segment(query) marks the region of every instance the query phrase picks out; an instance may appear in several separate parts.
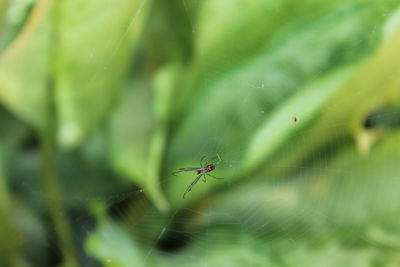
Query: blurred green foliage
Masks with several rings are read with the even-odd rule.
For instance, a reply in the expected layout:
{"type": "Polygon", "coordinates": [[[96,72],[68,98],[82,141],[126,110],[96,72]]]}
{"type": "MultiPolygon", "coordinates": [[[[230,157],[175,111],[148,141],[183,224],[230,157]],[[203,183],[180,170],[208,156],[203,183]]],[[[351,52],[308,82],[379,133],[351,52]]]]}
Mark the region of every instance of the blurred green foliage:
{"type": "Polygon", "coordinates": [[[348,1],[300,0],[231,0],[114,1],[96,0],[15,0],[0,2],[0,247],[0,266],[202,266],[400,266],[400,175],[400,2],[396,0],[356,0],[348,1]],[[222,161],[213,174],[226,180],[199,181],[184,200],[182,195],[196,173],[171,176],[174,170],[184,167],[196,167],[204,154],[211,162],[220,154],[222,161]]]}

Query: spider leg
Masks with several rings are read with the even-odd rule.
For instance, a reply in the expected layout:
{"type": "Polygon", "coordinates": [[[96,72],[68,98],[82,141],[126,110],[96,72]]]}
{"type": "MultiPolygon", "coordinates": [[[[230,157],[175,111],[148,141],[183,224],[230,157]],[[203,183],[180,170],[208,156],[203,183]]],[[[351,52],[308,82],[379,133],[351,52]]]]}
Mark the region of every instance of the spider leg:
{"type": "Polygon", "coordinates": [[[207,175],[212,177],[216,179],[226,179],[224,178],[216,177],[207,173],[206,172],[207,175]]]}
{"type": "Polygon", "coordinates": [[[203,167],[203,163],[202,165],[204,159],[205,159],[206,156],[205,155],[201,158],[200,162],[200,166],[203,167]]]}
{"type": "Polygon", "coordinates": [[[218,162],[214,164],[218,165],[222,160],[217,152],[218,162]]]}
{"type": "Polygon", "coordinates": [[[199,174],[201,175],[198,175],[195,179],[189,186],[186,190],[183,195],[183,198],[185,198],[186,194],[191,191],[191,190],[193,187],[204,174],[199,174]]]}
{"type": "Polygon", "coordinates": [[[180,168],[179,170],[172,173],[174,176],[178,175],[176,174],[181,172],[192,171],[197,170],[200,168],[180,168]]]}
{"type": "Polygon", "coordinates": [[[206,183],[206,176],[204,174],[203,178],[203,182],[206,183]]]}

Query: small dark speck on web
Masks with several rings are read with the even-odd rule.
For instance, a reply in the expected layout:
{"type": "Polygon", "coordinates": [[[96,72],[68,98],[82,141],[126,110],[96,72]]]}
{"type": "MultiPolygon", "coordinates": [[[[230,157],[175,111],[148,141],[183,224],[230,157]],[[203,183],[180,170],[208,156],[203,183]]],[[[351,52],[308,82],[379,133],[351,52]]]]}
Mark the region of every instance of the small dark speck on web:
{"type": "Polygon", "coordinates": [[[294,117],[294,122],[297,122],[297,117],[294,117]]]}

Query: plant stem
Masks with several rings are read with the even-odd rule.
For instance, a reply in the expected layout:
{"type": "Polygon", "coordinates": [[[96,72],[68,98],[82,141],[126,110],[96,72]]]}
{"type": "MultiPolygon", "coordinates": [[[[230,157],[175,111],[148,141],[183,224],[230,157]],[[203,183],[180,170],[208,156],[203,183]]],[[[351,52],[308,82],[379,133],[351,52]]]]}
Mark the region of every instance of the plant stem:
{"type": "Polygon", "coordinates": [[[62,204],[61,189],[59,184],[55,160],[55,147],[52,141],[53,138],[49,135],[43,134],[41,138],[42,144],[41,143],[42,155],[42,171],[43,169],[42,182],[46,201],[49,210],[50,216],[55,226],[55,230],[58,239],[60,250],[61,250],[65,266],[78,266],[74,245],[72,231],[69,223],[67,214],[62,204]]]}
{"type": "Polygon", "coordinates": [[[56,79],[56,69],[57,49],[59,38],[58,33],[59,5],[59,1],[52,1],[52,12],[48,15],[52,16],[52,24],[50,46],[49,74],[48,78],[46,106],[46,125],[40,136],[41,144],[42,172],[43,170],[42,183],[44,190],[46,202],[47,202],[50,216],[55,226],[56,233],[60,249],[62,254],[64,266],[73,267],[78,266],[78,261],[76,256],[76,252],[74,247],[73,234],[68,218],[67,214],[62,202],[62,192],[59,182],[56,164],[57,147],[56,143],[57,123],[57,111],[55,101],[56,79]]]}

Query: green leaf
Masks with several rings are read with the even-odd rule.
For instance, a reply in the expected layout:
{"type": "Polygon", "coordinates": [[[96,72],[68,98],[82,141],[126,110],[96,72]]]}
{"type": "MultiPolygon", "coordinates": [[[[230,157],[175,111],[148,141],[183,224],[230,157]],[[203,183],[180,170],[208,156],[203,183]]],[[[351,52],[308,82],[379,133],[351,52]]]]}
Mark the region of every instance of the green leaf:
{"type": "Polygon", "coordinates": [[[50,18],[49,16],[51,8],[47,1],[40,1],[34,8],[24,28],[19,35],[1,55],[0,60],[0,100],[16,115],[29,124],[37,129],[44,129],[46,124],[44,115],[47,104],[46,95],[46,83],[49,71],[49,57],[48,52],[50,49],[50,18]]]}
{"type": "Polygon", "coordinates": [[[272,162],[268,168],[270,173],[274,173],[278,170],[273,166],[287,166],[287,171],[309,157],[324,146],[335,144],[335,142],[342,142],[350,138],[354,138],[360,153],[367,154],[376,140],[376,133],[369,133],[364,127],[365,121],[369,115],[377,110],[395,105],[399,103],[400,95],[398,88],[400,87],[400,68],[398,64],[400,58],[400,54],[396,52],[400,44],[400,33],[398,30],[397,33],[385,39],[375,54],[366,60],[354,74],[342,87],[334,96],[329,99],[324,108],[320,113],[319,118],[305,131],[290,142],[286,148],[281,148],[281,154],[272,162]],[[339,125],[342,127],[332,127],[332,123],[339,125]],[[375,71],[378,66],[380,71],[375,71]],[[290,154],[286,153],[290,150],[290,154]]]}
{"type": "MultiPolygon", "coordinates": [[[[197,88],[207,86],[216,79],[236,69],[253,57],[257,57],[268,49],[277,45],[282,38],[291,35],[311,22],[316,21],[322,16],[331,13],[336,13],[338,9],[342,8],[346,9],[350,6],[363,6],[368,9],[376,11],[374,17],[359,24],[371,28],[378,26],[384,18],[380,14],[389,14],[392,8],[397,4],[395,0],[387,0],[377,3],[373,1],[343,1],[339,0],[331,1],[310,0],[300,1],[289,1],[285,0],[271,1],[242,0],[226,1],[211,1],[204,2],[197,17],[195,28],[196,29],[194,59],[187,74],[188,78],[182,91],[180,99],[177,103],[177,112],[181,111],[196,93],[197,88]],[[376,21],[376,25],[370,23],[376,21]],[[220,9],[226,11],[221,13],[220,9]]],[[[368,39],[373,40],[376,36],[377,31],[370,30],[366,35],[360,37],[359,41],[368,39]]],[[[262,76],[257,79],[249,82],[253,84],[262,83],[262,76]]],[[[347,51],[352,54],[353,47],[347,51]]],[[[354,14],[355,20],[360,15],[354,14]]],[[[277,67],[282,68],[281,63],[277,67]]],[[[311,43],[310,48],[315,46],[311,43]]]]}
{"type": "Polygon", "coordinates": [[[101,261],[104,266],[113,267],[143,266],[145,266],[144,256],[139,250],[135,241],[129,236],[129,232],[122,227],[108,219],[104,218],[101,218],[96,230],[90,235],[86,242],[86,251],[92,256],[101,261]]]}
{"type": "Polygon", "coordinates": [[[151,1],[129,1],[119,0],[114,2],[112,10],[101,8],[109,2],[95,0],[87,1],[83,4],[79,1],[56,1],[52,7],[50,1],[39,1],[35,6],[28,21],[18,37],[9,46],[0,59],[0,99],[16,114],[38,130],[44,130],[48,101],[55,101],[58,119],[58,141],[64,147],[74,146],[80,142],[104,119],[116,97],[121,80],[128,69],[134,45],[137,41],[151,1]],[[49,77],[54,81],[55,99],[48,99],[47,92],[49,77]]]}
{"type": "Polygon", "coordinates": [[[153,266],[168,266],[187,265],[188,258],[190,258],[190,265],[199,266],[205,263],[209,266],[296,266],[304,267],[313,266],[325,266],[332,267],[349,265],[359,267],[370,266],[379,262],[383,266],[396,266],[400,259],[396,251],[383,250],[370,244],[362,246],[357,245],[347,244],[340,237],[326,234],[317,236],[304,236],[294,239],[289,233],[283,233],[279,238],[271,239],[264,239],[258,234],[252,234],[240,228],[236,228],[231,226],[213,226],[196,233],[191,243],[186,247],[176,253],[171,257],[159,255],[154,252],[157,263],[153,266]]]}
{"type": "MultiPolygon", "coordinates": [[[[45,248],[49,245],[46,242],[46,235],[43,224],[39,219],[39,215],[34,213],[38,210],[32,209],[32,202],[24,203],[15,192],[15,188],[13,185],[11,171],[9,170],[10,160],[14,152],[11,148],[15,148],[15,141],[13,140],[8,143],[1,143],[0,148],[0,217],[2,218],[0,221],[0,265],[9,265],[13,262],[19,262],[24,263],[23,256],[30,255],[30,262],[42,266],[45,248]],[[35,246],[26,251],[24,249],[24,244],[29,240],[35,240],[35,246]]],[[[1,137],[1,141],[5,141],[2,135],[1,137]]],[[[13,139],[18,138],[17,133],[13,139]]],[[[11,127],[10,129],[16,129],[11,127]]]]}
{"type": "Polygon", "coordinates": [[[134,181],[143,187],[145,193],[149,195],[160,210],[165,212],[169,209],[169,205],[161,192],[160,177],[162,162],[164,156],[170,121],[170,115],[173,103],[174,103],[173,94],[176,91],[175,86],[178,79],[181,68],[180,64],[174,63],[161,68],[155,76],[154,81],[154,96],[151,98],[149,85],[144,82],[131,84],[130,88],[126,89],[121,97],[119,105],[111,121],[110,130],[110,141],[111,161],[116,169],[123,175],[129,179],[134,181]]]}
{"type": "Polygon", "coordinates": [[[4,154],[3,147],[0,147],[0,215],[2,219],[0,222],[0,260],[0,265],[3,259],[5,260],[8,259],[14,253],[19,250],[23,242],[23,238],[21,234],[18,230],[12,218],[10,218],[12,207],[11,203],[11,199],[7,185],[7,181],[5,175],[5,160],[6,156],[4,154]]]}
{"type": "Polygon", "coordinates": [[[400,26],[400,8],[399,8],[389,17],[387,23],[385,24],[384,31],[385,37],[388,38],[394,34],[399,30],[400,26]]]}
{"type": "Polygon", "coordinates": [[[150,88],[146,83],[137,81],[127,85],[121,93],[119,102],[110,120],[109,133],[110,160],[116,170],[126,177],[133,180],[143,186],[146,182],[146,170],[149,152],[149,144],[154,127],[154,117],[152,114],[150,88]]]}
{"type": "Polygon", "coordinates": [[[10,1],[6,0],[0,2],[0,27],[2,30],[0,36],[0,51],[2,51],[15,37],[21,29],[28,15],[30,10],[34,4],[35,0],[20,0],[10,1]]]}
{"type": "Polygon", "coordinates": [[[94,0],[82,2],[76,1],[62,1],[58,7],[60,12],[58,21],[56,51],[57,55],[56,64],[56,79],[57,97],[56,102],[59,114],[59,142],[64,146],[71,146],[80,142],[107,114],[118,93],[117,89],[121,84],[121,80],[127,71],[130,64],[133,52],[133,48],[139,37],[150,6],[151,1],[142,0],[130,1],[120,0],[114,1],[111,9],[102,8],[110,3],[104,0],[100,1],[94,0]]]}
{"type": "Polygon", "coordinates": [[[329,1],[309,0],[300,2],[283,0],[266,1],[248,0],[225,0],[215,1],[205,1],[201,8],[195,26],[196,39],[195,56],[195,64],[196,74],[201,78],[219,75],[227,69],[236,65],[240,62],[247,59],[266,47],[276,37],[276,33],[281,29],[297,23],[305,19],[310,20],[314,19],[342,1],[341,0],[329,1]],[[312,15],[308,10],[313,9],[312,15]]]}
{"type": "MultiPolygon", "coordinates": [[[[268,123],[273,113],[280,109],[280,103],[307,87],[307,83],[315,79],[317,75],[323,74],[348,62],[353,62],[364,56],[376,43],[377,36],[372,36],[367,34],[371,29],[370,21],[374,21],[380,17],[373,5],[358,4],[339,9],[310,24],[299,25],[297,30],[276,44],[273,48],[265,50],[257,58],[250,58],[246,64],[240,65],[232,72],[222,75],[216,80],[209,83],[207,87],[199,88],[198,95],[193,101],[193,106],[185,117],[182,123],[172,136],[168,157],[167,166],[173,167],[166,170],[168,174],[178,168],[188,166],[196,166],[202,155],[207,155],[213,159],[218,152],[223,160],[222,169],[225,176],[235,176],[241,168],[240,164],[253,135],[259,126],[268,123]],[[358,42],[361,37],[366,42],[358,42]]],[[[181,202],[178,192],[183,192],[188,183],[179,177],[167,184],[167,193],[172,202],[177,203],[181,202]]],[[[321,94],[320,103],[309,110],[310,119],[316,116],[322,105],[327,99],[321,94]]],[[[337,90],[343,81],[337,78],[336,84],[328,90],[332,93],[337,90]]],[[[247,171],[256,166],[256,162],[245,162],[247,171]]],[[[287,121],[293,122],[293,118],[288,116],[287,121]]],[[[284,136],[293,130],[289,127],[284,136]]],[[[318,89],[314,87],[315,94],[318,94],[318,89]]],[[[209,185],[201,186],[206,189],[209,185]]],[[[263,158],[258,158],[259,163],[263,158]]],[[[311,93],[308,97],[314,97],[311,93]]],[[[218,183],[209,183],[214,185],[218,183]]],[[[268,147],[267,143],[264,148],[268,147]]]]}
{"type": "Polygon", "coordinates": [[[184,266],[188,264],[188,259],[190,256],[190,266],[200,266],[206,263],[209,267],[222,267],[227,266],[231,267],[250,266],[280,266],[272,256],[271,251],[265,243],[256,236],[243,231],[239,228],[229,227],[211,227],[202,231],[195,235],[195,239],[183,250],[178,252],[174,257],[163,257],[158,254],[155,258],[158,262],[157,266],[184,266]]]}
{"type": "Polygon", "coordinates": [[[338,92],[356,70],[356,67],[352,66],[337,71],[319,79],[300,91],[298,94],[290,98],[287,102],[280,105],[257,130],[251,139],[249,146],[243,160],[241,174],[250,171],[269,158],[291,138],[299,131],[307,127],[314,120],[319,116],[326,103],[334,94],[338,92]]]}
{"type": "Polygon", "coordinates": [[[356,267],[371,266],[371,263],[374,262],[379,251],[371,248],[347,247],[337,242],[330,240],[325,244],[315,246],[302,242],[293,248],[282,253],[283,260],[287,266],[297,266],[301,267],[312,266],[324,266],[328,267],[345,266],[352,266],[356,267]]]}
{"type": "Polygon", "coordinates": [[[259,178],[237,187],[224,194],[217,195],[215,201],[209,202],[213,207],[213,216],[209,219],[213,223],[219,223],[226,222],[226,218],[233,217],[242,222],[242,227],[256,230],[258,233],[271,234],[279,228],[278,232],[286,231],[290,232],[297,231],[297,235],[303,235],[310,232],[316,233],[327,231],[340,233],[345,236],[364,235],[369,226],[384,224],[388,221],[398,221],[398,211],[400,207],[400,195],[396,192],[400,182],[397,178],[400,168],[398,162],[400,155],[400,132],[387,137],[375,146],[368,157],[358,154],[354,146],[345,146],[338,152],[331,156],[326,152],[320,152],[320,158],[279,181],[271,181],[268,173],[259,176],[259,178]],[[254,213],[258,214],[256,220],[246,220],[254,213]]]}
{"type": "Polygon", "coordinates": [[[111,118],[109,130],[109,140],[110,160],[113,166],[121,176],[133,181],[143,188],[144,192],[150,196],[160,210],[164,211],[168,209],[168,204],[161,192],[158,174],[160,166],[160,160],[163,154],[165,138],[163,131],[160,127],[156,127],[158,119],[154,114],[154,104],[151,97],[149,85],[144,82],[135,82],[128,85],[122,92],[118,106],[111,118]]]}

